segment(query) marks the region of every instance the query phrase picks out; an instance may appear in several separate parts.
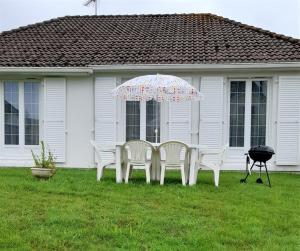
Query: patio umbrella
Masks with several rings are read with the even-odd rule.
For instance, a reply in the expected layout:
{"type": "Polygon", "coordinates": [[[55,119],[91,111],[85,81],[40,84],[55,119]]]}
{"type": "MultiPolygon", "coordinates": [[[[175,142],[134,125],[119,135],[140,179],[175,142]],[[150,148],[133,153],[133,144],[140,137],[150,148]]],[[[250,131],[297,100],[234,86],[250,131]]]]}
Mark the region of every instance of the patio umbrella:
{"type": "MultiPolygon", "coordinates": [[[[155,75],[150,75],[140,76],[127,81],[113,90],[112,93],[113,96],[127,101],[147,101],[154,100],[158,102],[170,102],[193,101],[197,101],[201,99],[203,95],[195,88],[186,81],[178,77],[170,75],[165,75],[157,74],[155,75]]],[[[156,120],[156,130],[155,128],[156,141],[157,143],[157,118],[156,120]]],[[[156,115],[158,115],[158,106],[156,106],[156,115]]]]}

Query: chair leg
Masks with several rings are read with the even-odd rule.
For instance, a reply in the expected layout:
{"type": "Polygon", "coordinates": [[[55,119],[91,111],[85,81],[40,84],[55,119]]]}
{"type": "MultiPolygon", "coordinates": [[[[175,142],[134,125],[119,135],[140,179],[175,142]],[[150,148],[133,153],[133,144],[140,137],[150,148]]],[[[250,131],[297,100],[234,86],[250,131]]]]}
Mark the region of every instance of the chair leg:
{"type": "Polygon", "coordinates": [[[218,187],[219,183],[219,176],[220,170],[219,169],[215,169],[213,170],[214,174],[214,182],[216,187],[218,187]]]}
{"type": "Polygon", "coordinates": [[[122,176],[122,182],[125,181],[126,174],[126,170],[127,164],[126,163],[122,163],[121,166],[122,172],[121,170],[122,176]]]}
{"type": "Polygon", "coordinates": [[[163,185],[164,183],[165,173],[166,167],[163,163],[161,166],[161,174],[160,181],[160,185],[163,185]]]}
{"type": "Polygon", "coordinates": [[[130,168],[129,175],[130,180],[132,178],[133,168],[130,168]]]}
{"type": "Polygon", "coordinates": [[[146,180],[147,184],[150,184],[150,165],[146,164],[145,168],[146,176],[146,180]]]}
{"type": "Polygon", "coordinates": [[[184,165],[185,164],[181,165],[180,169],[181,169],[182,183],[182,185],[186,186],[184,185],[186,185],[185,170],[184,165]]]}
{"type": "Polygon", "coordinates": [[[199,170],[201,170],[201,169],[200,165],[196,165],[195,168],[195,184],[194,182],[195,186],[197,183],[199,170]]]}
{"type": "Polygon", "coordinates": [[[127,185],[128,181],[131,167],[130,163],[127,163],[127,166],[125,178],[125,182],[127,185]]]}
{"type": "Polygon", "coordinates": [[[189,180],[189,165],[187,165],[189,164],[185,165],[184,169],[185,171],[185,184],[188,184],[189,180]]]}
{"type": "Polygon", "coordinates": [[[97,181],[101,181],[100,180],[103,176],[103,172],[104,166],[100,164],[98,164],[97,169],[97,181]]]}

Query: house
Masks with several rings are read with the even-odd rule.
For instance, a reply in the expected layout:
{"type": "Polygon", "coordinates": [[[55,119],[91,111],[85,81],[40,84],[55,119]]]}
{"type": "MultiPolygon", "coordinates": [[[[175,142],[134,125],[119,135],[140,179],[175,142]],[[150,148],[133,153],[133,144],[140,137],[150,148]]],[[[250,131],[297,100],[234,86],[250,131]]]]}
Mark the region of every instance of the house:
{"type": "Polygon", "coordinates": [[[44,140],[55,154],[58,165],[68,167],[94,167],[94,153],[89,140],[94,139],[100,144],[139,138],[153,141],[154,131],[155,110],[157,104],[159,111],[159,140],[177,139],[189,143],[206,145],[211,148],[219,148],[228,142],[230,146],[224,169],[244,169],[244,153],[253,145],[265,144],[274,147],[276,154],[269,163],[271,170],[286,171],[300,171],[300,40],[264,30],[211,14],[174,14],[168,15],[67,16],[0,33],[0,166],[32,166],[30,150],[38,148],[39,141],[44,140]],[[136,76],[155,73],[170,74],[184,78],[201,91],[205,97],[203,101],[182,103],[128,102],[112,99],[111,90],[126,80],[136,76]]]}

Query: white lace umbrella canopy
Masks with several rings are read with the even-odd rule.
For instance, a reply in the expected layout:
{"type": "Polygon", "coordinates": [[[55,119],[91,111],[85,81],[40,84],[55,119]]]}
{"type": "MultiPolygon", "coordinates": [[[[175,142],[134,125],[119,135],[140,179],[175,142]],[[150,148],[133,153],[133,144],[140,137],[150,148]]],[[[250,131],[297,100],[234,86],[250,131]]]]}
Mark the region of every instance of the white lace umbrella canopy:
{"type": "Polygon", "coordinates": [[[170,75],[164,75],[159,74],[155,75],[148,75],[137,77],[127,81],[113,90],[112,95],[121,99],[129,101],[148,101],[153,99],[158,102],[162,102],[166,101],[169,102],[192,101],[196,101],[201,99],[202,95],[197,89],[192,86],[186,81],[178,77],[170,75]]]}
{"type": "MultiPolygon", "coordinates": [[[[170,75],[165,75],[158,74],[154,75],[148,75],[137,77],[127,81],[113,90],[112,93],[115,97],[128,101],[147,101],[154,100],[158,102],[171,102],[192,101],[196,101],[202,99],[202,95],[197,89],[192,86],[186,81],[178,77],[170,75]]],[[[158,136],[158,130],[157,119],[155,119],[156,126],[155,129],[155,141],[157,144],[158,136]]],[[[156,118],[158,115],[158,107],[156,104],[156,118]]]]}

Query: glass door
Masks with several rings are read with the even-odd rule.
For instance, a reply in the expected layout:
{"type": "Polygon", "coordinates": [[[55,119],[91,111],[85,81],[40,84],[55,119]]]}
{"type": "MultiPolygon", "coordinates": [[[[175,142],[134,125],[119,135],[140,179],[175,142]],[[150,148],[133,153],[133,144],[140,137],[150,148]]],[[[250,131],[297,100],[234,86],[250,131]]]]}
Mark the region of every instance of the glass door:
{"type": "Polygon", "coordinates": [[[160,115],[160,103],[153,100],[145,102],[133,101],[126,101],[126,141],[136,139],[146,140],[150,142],[160,142],[160,120],[161,122],[160,115]]]}
{"type": "Polygon", "coordinates": [[[146,102],[146,140],[150,142],[160,142],[160,103],[157,102],[153,100],[146,102]]]}
{"type": "Polygon", "coordinates": [[[136,101],[127,101],[126,104],[126,141],[137,139],[140,139],[140,102],[136,101]]]}
{"type": "Polygon", "coordinates": [[[252,98],[251,113],[251,146],[260,145],[265,145],[266,143],[266,127],[267,111],[266,113],[267,107],[267,81],[252,81],[252,95],[251,100],[252,98]]]}
{"type": "Polygon", "coordinates": [[[230,125],[229,142],[231,147],[242,147],[244,146],[245,124],[245,113],[246,81],[231,81],[230,92],[230,125]]]}
{"type": "Polygon", "coordinates": [[[266,145],[267,111],[267,104],[268,82],[267,80],[232,80],[230,83],[230,102],[229,137],[229,143],[230,147],[244,147],[247,149],[251,146],[262,145],[266,145]]]}

